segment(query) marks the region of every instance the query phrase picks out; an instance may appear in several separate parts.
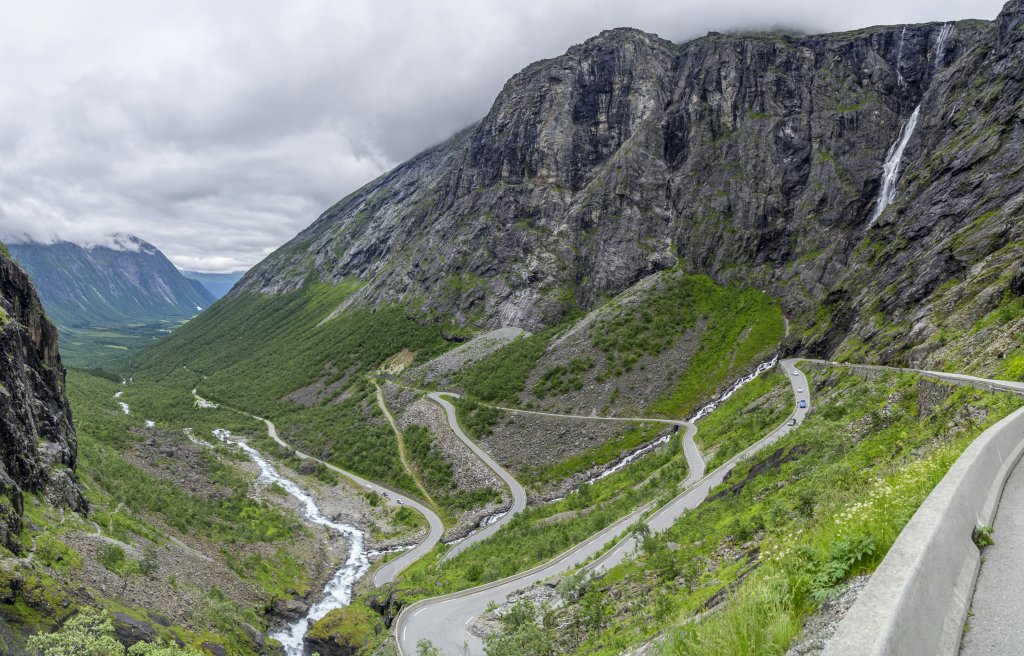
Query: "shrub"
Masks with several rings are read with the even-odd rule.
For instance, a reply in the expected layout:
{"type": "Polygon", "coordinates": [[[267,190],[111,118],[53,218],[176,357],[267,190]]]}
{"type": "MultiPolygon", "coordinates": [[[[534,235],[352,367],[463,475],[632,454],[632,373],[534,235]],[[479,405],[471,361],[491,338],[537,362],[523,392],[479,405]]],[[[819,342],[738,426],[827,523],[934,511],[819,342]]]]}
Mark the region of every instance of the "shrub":
{"type": "Polygon", "coordinates": [[[111,543],[105,543],[100,549],[97,558],[98,562],[110,571],[117,573],[121,573],[125,565],[127,558],[123,548],[118,545],[111,543]]]}
{"type": "Polygon", "coordinates": [[[27,644],[30,653],[37,656],[126,656],[202,656],[203,652],[190,647],[180,647],[162,642],[153,643],[143,642],[138,643],[127,650],[116,640],[114,627],[105,611],[94,609],[84,609],[77,615],[68,620],[57,632],[46,634],[38,634],[30,637],[27,644]]]}
{"type": "Polygon", "coordinates": [[[981,526],[975,528],[972,533],[972,539],[978,548],[982,549],[995,543],[993,536],[993,528],[990,526],[981,526]]]}

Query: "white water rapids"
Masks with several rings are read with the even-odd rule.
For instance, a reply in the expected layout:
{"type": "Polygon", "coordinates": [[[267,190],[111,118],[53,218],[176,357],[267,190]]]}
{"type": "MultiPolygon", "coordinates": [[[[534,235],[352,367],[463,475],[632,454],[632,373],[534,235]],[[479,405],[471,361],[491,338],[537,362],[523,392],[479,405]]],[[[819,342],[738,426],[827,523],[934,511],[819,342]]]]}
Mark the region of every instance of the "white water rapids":
{"type": "Polygon", "coordinates": [[[113,398],[116,399],[124,414],[126,415],[130,415],[130,408],[128,404],[124,402],[119,400],[123,394],[123,391],[119,391],[115,393],[113,398]]]}
{"type": "Polygon", "coordinates": [[[369,569],[369,562],[364,547],[364,537],[361,531],[351,526],[332,521],[323,515],[313,499],[293,482],[283,476],[254,448],[224,429],[218,429],[212,432],[220,441],[235,445],[241,449],[257,464],[261,471],[260,480],[279,485],[302,504],[305,517],[311,522],[330,528],[348,540],[349,552],[345,564],[326,585],[321,600],[312,606],[304,617],[270,636],[282,643],[288,656],[303,656],[303,638],[309,626],[325,616],[330,611],[350,604],[353,585],[369,569]]]}
{"type": "Polygon", "coordinates": [[[770,360],[758,365],[752,373],[738,381],[719,397],[701,408],[689,419],[689,423],[695,423],[712,412],[720,405],[747,384],[764,373],[775,367],[778,361],[778,355],[774,355],[770,360]]]}
{"type": "Polygon", "coordinates": [[[589,482],[603,479],[619,471],[639,458],[669,442],[673,435],[669,434],[664,436],[653,442],[635,451],[624,458],[619,462],[613,466],[607,469],[588,481],[589,482]]]}
{"type": "Polygon", "coordinates": [[[875,223],[882,213],[895,199],[900,164],[905,150],[915,129],[919,117],[920,105],[918,105],[901,129],[897,139],[889,149],[883,166],[882,187],[877,201],[875,210],[868,225],[869,227],[875,223]]]}

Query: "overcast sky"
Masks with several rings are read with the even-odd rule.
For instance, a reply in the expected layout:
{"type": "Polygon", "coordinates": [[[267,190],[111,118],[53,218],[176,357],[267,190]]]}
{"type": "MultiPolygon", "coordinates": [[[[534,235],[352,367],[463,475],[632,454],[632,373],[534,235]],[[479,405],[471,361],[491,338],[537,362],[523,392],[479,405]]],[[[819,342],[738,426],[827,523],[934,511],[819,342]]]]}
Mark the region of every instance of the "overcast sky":
{"type": "Polygon", "coordinates": [[[110,233],[133,233],[153,243],[181,267],[217,272],[250,267],[315,219],[331,203],[424,148],[483,116],[506,79],[534,60],[554,56],[606,28],[632,25],[678,42],[717,29],[788,27],[814,32],[842,30],[879,24],[996,17],[1001,0],[518,0],[443,0],[173,1],[5,2],[0,29],[0,238],[100,242],[110,233]]]}

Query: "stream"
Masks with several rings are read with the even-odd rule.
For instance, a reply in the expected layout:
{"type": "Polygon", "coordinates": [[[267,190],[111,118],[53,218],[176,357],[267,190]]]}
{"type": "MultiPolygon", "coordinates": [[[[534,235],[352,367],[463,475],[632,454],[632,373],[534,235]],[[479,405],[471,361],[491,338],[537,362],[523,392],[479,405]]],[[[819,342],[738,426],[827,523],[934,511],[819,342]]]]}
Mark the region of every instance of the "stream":
{"type": "Polygon", "coordinates": [[[719,397],[701,408],[688,421],[691,423],[695,423],[712,412],[748,383],[768,371],[775,367],[778,361],[778,354],[769,360],[757,366],[752,373],[738,381],[719,397]]]}
{"type": "Polygon", "coordinates": [[[302,504],[304,516],[311,522],[330,528],[346,539],[349,546],[349,552],[345,564],[334,575],[325,587],[320,601],[312,605],[305,616],[269,636],[281,642],[288,656],[303,656],[303,638],[309,626],[325,616],[329,611],[346,606],[351,602],[353,584],[369,569],[369,562],[364,547],[364,534],[354,527],[332,521],[323,515],[311,496],[289,479],[283,476],[254,448],[224,429],[212,431],[217,440],[240,447],[261,470],[260,480],[279,485],[302,504]]]}
{"type": "MultiPolygon", "coordinates": [[[[720,396],[699,409],[688,421],[694,423],[711,413],[745,385],[776,366],[778,359],[778,355],[769,360],[758,365],[752,373],[737,381],[720,396]]],[[[668,434],[653,442],[642,447],[631,453],[613,465],[587,479],[584,483],[592,483],[605,478],[619,471],[638,459],[668,443],[674,434],[668,434]]]]}
{"type": "Polygon", "coordinates": [[[123,391],[119,391],[115,393],[113,398],[116,399],[124,414],[130,415],[130,408],[128,404],[120,400],[121,396],[123,395],[123,391]]]}

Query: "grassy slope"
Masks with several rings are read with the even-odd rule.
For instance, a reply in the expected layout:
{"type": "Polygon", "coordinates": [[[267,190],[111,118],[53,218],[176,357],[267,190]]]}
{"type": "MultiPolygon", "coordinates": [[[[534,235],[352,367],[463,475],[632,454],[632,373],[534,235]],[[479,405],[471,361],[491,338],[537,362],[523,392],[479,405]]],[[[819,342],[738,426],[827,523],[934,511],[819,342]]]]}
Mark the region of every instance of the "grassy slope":
{"type": "MultiPolygon", "coordinates": [[[[665,352],[701,321],[708,325],[697,348],[668,393],[644,411],[670,417],[685,417],[720,388],[768,357],[776,349],[784,334],[784,319],[776,300],[754,289],[720,286],[704,275],[686,275],[676,272],[667,274],[636,303],[614,302],[588,330],[590,354],[583,353],[566,365],[546,366],[540,377],[540,382],[528,391],[538,398],[552,398],[583,385],[581,373],[592,372],[598,382],[613,381],[665,352]]],[[[538,363],[551,340],[561,331],[557,328],[526,338],[520,338],[466,369],[457,378],[458,385],[473,397],[490,402],[518,405],[530,374],[543,365],[538,363]]]]}
{"type": "MultiPolygon", "coordinates": [[[[699,345],[668,393],[638,413],[652,416],[685,417],[713,396],[715,392],[772,355],[784,333],[784,320],[777,302],[754,289],[717,286],[705,275],[666,274],[660,284],[645,292],[641,303],[615,303],[588,331],[592,357],[580,356],[567,366],[546,367],[532,393],[546,398],[583,386],[580,374],[599,367],[598,381],[616,380],[634,367],[642,367],[645,359],[659,357],[700,320],[708,323],[699,345]]],[[[457,383],[468,395],[456,403],[463,426],[477,439],[486,436],[502,414],[477,401],[517,406],[531,373],[544,365],[537,362],[560,331],[559,327],[530,337],[520,337],[457,375],[457,383]]],[[[554,462],[525,477],[530,482],[551,482],[616,458],[622,451],[637,447],[650,437],[648,431],[631,429],[605,444],[561,462],[554,462]]],[[[769,389],[762,380],[740,394],[749,402],[769,389]]],[[[724,437],[730,447],[735,441],[731,436],[724,437]]]]}
{"type": "Polygon", "coordinates": [[[785,375],[776,371],[765,374],[751,381],[723,403],[720,409],[701,420],[696,438],[699,447],[704,454],[715,451],[707,462],[707,470],[711,471],[765,435],[764,427],[778,425],[793,411],[794,403],[789,381],[785,375]]]}
{"type": "MultiPolygon", "coordinates": [[[[751,288],[739,289],[715,285],[705,276],[685,276],[654,299],[652,314],[658,318],[671,309],[677,313],[706,318],[708,324],[700,345],[671,393],[653,404],[650,411],[672,417],[683,417],[695,410],[713,392],[762,361],[776,349],[784,334],[784,323],[781,309],[776,300],[751,288]]],[[[644,312],[650,312],[652,308],[647,306],[644,312]]],[[[607,333],[602,339],[607,342],[607,333]]]]}
{"type": "MultiPolygon", "coordinates": [[[[560,619],[575,629],[546,639],[569,653],[617,654],[668,629],[671,635],[661,651],[667,655],[754,654],[783,654],[806,618],[846,577],[873,570],[916,508],[964,448],[982,430],[1020,405],[1018,396],[989,394],[968,388],[946,388],[951,396],[935,405],[922,405],[916,376],[889,374],[868,381],[840,370],[815,374],[816,408],[803,425],[766,452],[738,466],[705,504],[682,518],[664,534],[647,539],[638,558],[613,569],[601,581],[584,584],[578,598],[589,590],[601,601],[596,608],[579,601],[571,603],[560,619]],[[721,611],[697,623],[683,623],[719,593],[730,596],[721,611]],[[975,412],[985,410],[983,420],[975,412]]],[[[734,423],[743,421],[743,414],[733,407],[734,423]]]]}
{"type": "MultiPolygon", "coordinates": [[[[78,471],[91,506],[88,521],[58,512],[45,503],[26,503],[32,525],[22,535],[26,544],[47,545],[30,555],[34,566],[24,600],[15,595],[15,604],[0,604],[0,618],[30,629],[47,630],[76,610],[82,599],[71,591],[77,586],[75,573],[85,566],[103,566],[137,585],[150,586],[156,594],[172,595],[188,582],[174,580],[165,570],[144,575],[139,558],[128,556],[114,562],[88,564],[90,556],[77,553],[65,544],[72,532],[96,533],[141,551],[171,547],[172,534],[192,535],[226,554],[226,565],[264,593],[266,600],[292,597],[310,591],[310,577],[290,552],[290,538],[305,530],[292,513],[248,497],[252,477],[233,465],[245,457],[223,446],[201,455],[198,468],[202,477],[219,491],[211,497],[191,492],[145,470],[125,455],[146,438],[134,433],[145,417],[156,417],[159,428],[177,431],[188,425],[201,437],[217,426],[242,434],[259,432],[261,424],[231,412],[214,410],[194,411],[187,397],[167,390],[129,386],[123,398],[131,402],[133,415],[123,414],[112,397],[122,387],[112,381],[72,369],[69,374],[67,388],[78,436],[79,458],[78,471]],[[234,544],[266,545],[268,549],[246,550],[248,555],[236,557],[234,544]],[[51,611],[33,610],[33,603],[46,602],[51,611]]],[[[124,607],[113,591],[89,590],[101,607],[133,616],[152,625],[161,637],[195,645],[208,641],[226,646],[231,653],[256,653],[242,627],[243,623],[266,630],[262,608],[243,607],[215,589],[201,591],[194,626],[161,626],[147,614],[154,609],[124,607]]]]}
{"type": "Polygon", "coordinates": [[[545,561],[592,535],[645,502],[663,495],[685,477],[687,472],[685,458],[681,457],[680,439],[675,438],[671,447],[641,459],[613,475],[589,485],[558,502],[529,507],[504,526],[493,536],[471,547],[451,560],[440,564],[443,549],[437,549],[404,572],[399,579],[399,588],[407,598],[422,598],[463,589],[511,575],[545,561]],[[517,545],[513,551],[508,549],[509,544],[517,545]]]}
{"type": "Polygon", "coordinates": [[[365,375],[403,348],[417,352],[419,358],[433,357],[453,345],[442,337],[443,324],[418,321],[396,306],[350,310],[318,327],[319,323],[358,287],[354,282],[335,287],[313,283],[299,291],[275,296],[244,294],[222,300],[163,342],[141,353],[130,367],[138,380],[172,382],[185,389],[195,384],[206,397],[274,420],[284,437],[311,454],[368,477],[386,482],[415,493],[414,483],[400,464],[394,436],[374,402],[373,389],[365,375]],[[332,389],[309,408],[285,398],[294,391],[317,383],[332,389]]]}

